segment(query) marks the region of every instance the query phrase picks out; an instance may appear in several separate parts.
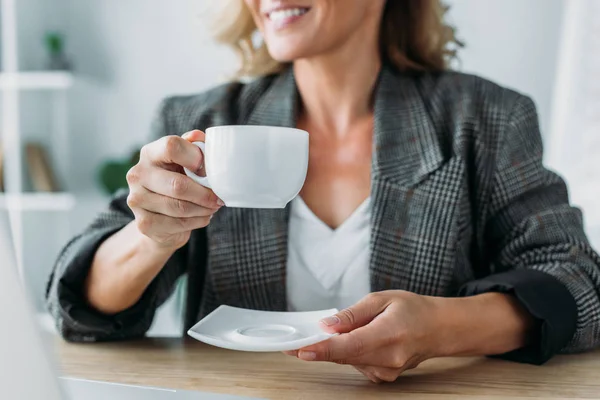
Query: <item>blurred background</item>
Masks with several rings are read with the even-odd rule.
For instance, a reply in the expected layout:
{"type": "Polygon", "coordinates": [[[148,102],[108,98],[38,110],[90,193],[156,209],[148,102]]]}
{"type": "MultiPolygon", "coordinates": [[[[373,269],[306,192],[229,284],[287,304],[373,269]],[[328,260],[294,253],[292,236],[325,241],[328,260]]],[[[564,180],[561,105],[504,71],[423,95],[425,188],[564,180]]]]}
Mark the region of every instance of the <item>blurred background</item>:
{"type": "MultiPolygon", "coordinates": [[[[11,226],[22,275],[35,296],[37,310],[44,320],[43,295],[47,278],[61,246],[71,237],[82,230],[107,204],[110,193],[124,183],[124,175],[140,147],[148,141],[152,116],[162,98],[169,95],[199,92],[224,81],[236,67],[236,59],[231,52],[212,43],[207,24],[208,16],[218,0],[1,0],[0,89],[2,93],[0,158],[3,175],[0,207],[9,209],[11,226]]],[[[573,202],[584,209],[587,230],[596,248],[600,248],[600,205],[593,202],[600,194],[600,85],[595,78],[600,62],[600,0],[446,0],[451,9],[449,17],[467,47],[460,53],[459,70],[479,75],[532,96],[537,105],[546,148],[546,163],[568,179],[573,202]]],[[[179,334],[178,296],[174,297],[160,312],[152,331],[155,334],[179,334]]]]}

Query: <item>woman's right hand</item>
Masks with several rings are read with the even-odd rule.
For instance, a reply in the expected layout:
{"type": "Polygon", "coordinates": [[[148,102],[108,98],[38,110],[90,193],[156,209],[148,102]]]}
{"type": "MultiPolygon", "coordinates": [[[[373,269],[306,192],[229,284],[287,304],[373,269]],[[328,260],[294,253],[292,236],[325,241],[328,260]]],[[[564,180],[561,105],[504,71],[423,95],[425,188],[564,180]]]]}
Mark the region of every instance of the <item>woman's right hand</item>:
{"type": "Polygon", "coordinates": [[[202,170],[203,160],[202,151],[191,142],[206,140],[203,131],[195,130],[181,136],[166,136],[143,147],[141,151],[139,162],[126,174],[130,192],[127,202],[134,214],[137,228],[140,232],[151,239],[162,248],[175,250],[186,244],[189,239],[192,230],[206,227],[215,212],[225,204],[211,190],[196,183],[182,172],[184,167],[197,173],[202,170]]]}

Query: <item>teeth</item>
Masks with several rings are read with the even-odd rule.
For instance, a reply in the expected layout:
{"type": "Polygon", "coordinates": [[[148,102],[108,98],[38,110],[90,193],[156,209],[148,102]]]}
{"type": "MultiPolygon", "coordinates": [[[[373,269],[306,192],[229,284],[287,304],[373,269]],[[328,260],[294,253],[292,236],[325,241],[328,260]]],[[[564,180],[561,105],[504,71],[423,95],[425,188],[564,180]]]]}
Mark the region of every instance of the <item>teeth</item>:
{"type": "Polygon", "coordinates": [[[283,20],[283,19],[295,16],[299,16],[305,14],[307,11],[307,9],[295,8],[291,9],[287,9],[274,11],[269,14],[269,16],[270,20],[275,21],[283,20]]]}

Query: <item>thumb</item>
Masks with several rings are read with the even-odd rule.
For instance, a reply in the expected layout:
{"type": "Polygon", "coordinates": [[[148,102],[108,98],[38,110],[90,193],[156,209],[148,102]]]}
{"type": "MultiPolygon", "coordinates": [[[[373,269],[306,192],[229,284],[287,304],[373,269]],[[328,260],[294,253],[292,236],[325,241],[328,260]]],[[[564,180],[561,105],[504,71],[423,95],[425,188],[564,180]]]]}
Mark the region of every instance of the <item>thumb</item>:
{"type": "Polygon", "coordinates": [[[199,130],[192,130],[182,135],[182,138],[190,142],[195,142],[199,141],[204,142],[205,140],[205,134],[203,131],[199,130]]]}
{"type": "Polygon", "coordinates": [[[376,294],[369,294],[353,306],[345,309],[332,316],[324,318],[320,322],[322,329],[330,333],[347,333],[366,325],[371,322],[374,318],[385,310],[387,303],[383,296],[376,294]]]}

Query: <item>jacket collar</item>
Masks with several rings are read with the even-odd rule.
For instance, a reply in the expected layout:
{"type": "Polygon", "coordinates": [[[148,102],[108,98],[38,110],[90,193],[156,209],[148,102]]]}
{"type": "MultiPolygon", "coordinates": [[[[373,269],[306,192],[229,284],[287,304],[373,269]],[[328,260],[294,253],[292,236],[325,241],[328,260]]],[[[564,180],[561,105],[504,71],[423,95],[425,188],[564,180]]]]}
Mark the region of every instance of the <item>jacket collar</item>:
{"type": "MultiPolygon", "coordinates": [[[[443,156],[438,138],[424,97],[431,84],[430,78],[396,74],[389,65],[383,64],[375,89],[374,104],[374,128],[372,174],[373,179],[382,178],[391,182],[410,187],[418,183],[440,166],[443,161],[443,156]]],[[[276,76],[267,91],[259,99],[247,121],[248,125],[265,125],[289,127],[295,127],[299,100],[299,96],[292,67],[276,76]]]]}
{"type": "Polygon", "coordinates": [[[271,126],[296,127],[298,105],[299,107],[299,96],[292,67],[273,77],[273,81],[264,94],[258,98],[258,100],[247,121],[248,125],[266,125],[271,126]]]}
{"type": "Polygon", "coordinates": [[[372,175],[373,179],[381,178],[408,187],[415,186],[443,163],[443,156],[438,138],[426,103],[424,99],[424,92],[428,89],[429,78],[395,74],[389,66],[384,66],[381,72],[375,94],[374,121],[374,146],[372,166],[372,175]]]}

